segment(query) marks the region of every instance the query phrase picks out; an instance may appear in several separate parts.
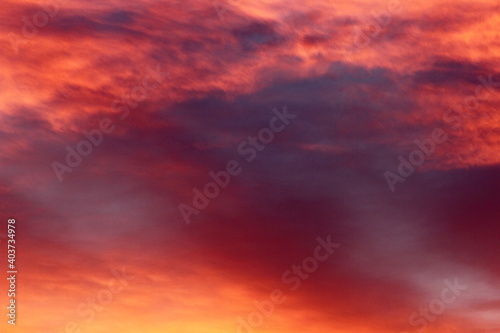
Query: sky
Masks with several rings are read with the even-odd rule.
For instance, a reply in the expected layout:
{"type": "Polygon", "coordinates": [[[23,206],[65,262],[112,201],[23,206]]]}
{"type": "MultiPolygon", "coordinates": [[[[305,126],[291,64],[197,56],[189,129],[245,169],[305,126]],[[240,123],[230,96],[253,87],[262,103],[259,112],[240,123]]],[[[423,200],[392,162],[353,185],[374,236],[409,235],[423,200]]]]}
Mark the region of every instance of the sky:
{"type": "Polygon", "coordinates": [[[9,280],[0,278],[1,331],[24,333],[178,332],[183,333],[326,333],[423,333],[500,333],[500,204],[500,34],[500,2],[487,0],[353,0],[326,1],[243,0],[31,1],[3,0],[0,6],[0,208],[0,250],[7,278],[7,219],[16,219],[16,325],[8,324],[9,280]]]}

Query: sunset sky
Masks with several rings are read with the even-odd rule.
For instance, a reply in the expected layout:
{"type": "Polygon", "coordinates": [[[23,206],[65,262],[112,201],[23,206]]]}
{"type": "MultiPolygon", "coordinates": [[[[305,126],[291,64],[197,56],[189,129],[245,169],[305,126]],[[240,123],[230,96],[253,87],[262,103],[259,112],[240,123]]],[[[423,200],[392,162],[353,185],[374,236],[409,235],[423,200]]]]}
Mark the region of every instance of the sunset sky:
{"type": "Polygon", "coordinates": [[[303,0],[202,0],[70,0],[3,0],[0,6],[0,208],[0,259],[5,278],[0,279],[1,333],[305,333],[500,333],[500,2],[493,0],[303,0]],[[17,256],[17,325],[7,324],[7,221],[16,218],[17,256]]]}

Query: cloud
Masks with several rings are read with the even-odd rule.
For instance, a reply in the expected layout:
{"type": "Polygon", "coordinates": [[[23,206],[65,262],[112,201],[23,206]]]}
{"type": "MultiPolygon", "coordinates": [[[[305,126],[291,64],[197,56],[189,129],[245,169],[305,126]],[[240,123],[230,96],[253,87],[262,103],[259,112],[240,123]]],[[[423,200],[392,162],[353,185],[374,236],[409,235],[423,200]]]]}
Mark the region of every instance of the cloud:
{"type": "Polygon", "coordinates": [[[274,288],[286,289],[288,299],[260,329],[263,333],[287,330],[318,332],[329,330],[384,332],[412,330],[407,317],[440,295],[443,280],[457,277],[469,286],[468,293],[427,329],[431,332],[452,332],[457,322],[467,331],[496,329],[499,273],[496,262],[498,227],[498,92],[492,92],[456,129],[442,118],[446,111],[474,95],[480,76],[498,78],[495,62],[496,4],[487,1],[434,4],[431,0],[407,4],[367,47],[343,57],[354,46],[354,29],[374,20],[370,11],[379,12],[387,7],[386,1],[288,3],[268,0],[255,3],[231,3],[221,20],[211,2],[193,1],[172,2],[140,1],[124,9],[115,1],[89,3],[82,0],[61,5],[60,11],[32,38],[24,38],[17,53],[13,51],[8,32],[22,36],[22,16],[30,17],[41,8],[31,2],[7,3],[1,16],[8,30],[0,37],[3,45],[0,102],[2,129],[0,192],[3,211],[19,220],[19,242],[25,290],[34,298],[20,297],[28,319],[20,324],[25,331],[54,332],[75,316],[74,308],[106,283],[110,269],[129,266],[138,279],[89,327],[95,331],[126,330],[198,332],[236,331],[236,318],[255,310],[253,300],[264,300],[274,288]],[[210,181],[209,172],[223,170],[229,160],[240,160],[243,171],[186,227],[177,205],[192,200],[193,191],[210,181]],[[398,155],[406,157],[436,128],[442,128],[448,139],[392,194],[382,173],[398,169],[398,155]],[[282,279],[282,273],[311,254],[317,237],[329,236],[343,246],[293,293],[282,279]],[[109,118],[117,129],[103,136],[103,140],[60,184],[51,166],[52,161],[65,162],[67,146],[74,147],[104,118],[109,118]],[[268,126],[274,110],[285,107],[297,117],[248,164],[238,151],[238,145],[268,126]],[[169,75],[121,120],[114,101],[128,98],[156,66],[169,75]],[[59,312],[57,324],[46,321],[59,312]]]}

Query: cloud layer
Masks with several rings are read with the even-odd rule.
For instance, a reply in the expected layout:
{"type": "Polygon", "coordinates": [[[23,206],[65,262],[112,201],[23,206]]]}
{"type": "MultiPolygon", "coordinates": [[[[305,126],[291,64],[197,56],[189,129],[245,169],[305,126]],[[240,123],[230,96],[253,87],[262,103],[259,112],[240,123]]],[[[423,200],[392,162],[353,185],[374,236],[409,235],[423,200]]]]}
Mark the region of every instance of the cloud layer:
{"type": "Polygon", "coordinates": [[[273,289],[283,289],[286,299],[254,332],[414,332],[425,325],[428,332],[497,332],[500,328],[500,271],[498,267],[500,157],[499,106],[500,81],[498,27],[500,8],[496,1],[337,1],[286,2],[277,0],[253,1],[137,1],[132,4],[110,0],[98,2],[53,0],[44,7],[32,1],[5,1],[0,12],[4,28],[1,33],[0,145],[0,200],[4,219],[15,217],[18,222],[20,306],[18,327],[0,324],[7,331],[53,333],[75,323],[82,332],[238,332],[238,317],[247,318],[273,289]],[[193,207],[194,187],[200,190],[233,160],[242,168],[205,208],[198,208],[187,226],[178,206],[182,203],[193,207]],[[293,291],[282,279],[283,273],[312,255],[320,236],[342,245],[293,291]],[[104,307],[94,307],[92,320],[80,305],[107,288],[110,280],[124,267],[136,277],[104,307]],[[468,288],[432,320],[418,312],[440,297],[446,282],[457,279],[468,288]],[[264,146],[260,134],[285,107],[295,117],[264,146]],[[262,142],[254,146],[255,158],[248,162],[239,146],[253,137],[262,142]],[[76,166],[68,165],[67,151],[89,151],[76,166]],[[416,139],[428,149],[418,160],[416,139]],[[392,192],[385,175],[388,170],[395,178],[392,192]],[[399,157],[417,166],[402,166],[399,157]],[[442,142],[432,139],[437,128],[442,142]]]}

